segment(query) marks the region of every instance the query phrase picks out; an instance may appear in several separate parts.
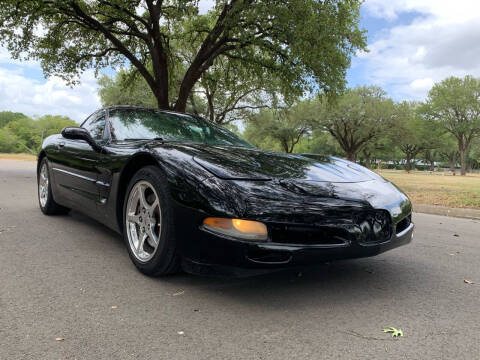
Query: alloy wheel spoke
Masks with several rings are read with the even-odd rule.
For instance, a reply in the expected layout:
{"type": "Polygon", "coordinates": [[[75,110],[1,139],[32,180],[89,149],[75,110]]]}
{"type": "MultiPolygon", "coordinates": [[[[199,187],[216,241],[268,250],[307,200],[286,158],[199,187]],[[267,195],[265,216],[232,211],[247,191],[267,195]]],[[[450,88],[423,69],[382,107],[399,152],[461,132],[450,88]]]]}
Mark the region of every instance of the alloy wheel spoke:
{"type": "Polygon", "coordinates": [[[155,201],[151,204],[153,205],[148,205],[148,212],[150,216],[153,216],[153,213],[156,207],[158,207],[159,203],[157,198],[155,198],[155,201]]]}
{"type": "Polygon", "coordinates": [[[149,205],[146,199],[145,194],[146,186],[143,186],[143,185],[138,188],[139,195],[139,199],[141,208],[143,208],[147,209],[149,206],[149,205]]]}
{"type": "Polygon", "coordinates": [[[146,234],[147,234],[150,241],[149,242],[150,245],[154,248],[156,248],[158,245],[158,239],[155,235],[153,230],[151,226],[148,226],[146,230],[146,234]]]}
{"type": "Polygon", "coordinates": [[[140,253],[144,251],[144,245],[146,238],[147,240],[148,235],[146,233],[140,232],[138,239],[138,244],[137,251],[140,253]]]}

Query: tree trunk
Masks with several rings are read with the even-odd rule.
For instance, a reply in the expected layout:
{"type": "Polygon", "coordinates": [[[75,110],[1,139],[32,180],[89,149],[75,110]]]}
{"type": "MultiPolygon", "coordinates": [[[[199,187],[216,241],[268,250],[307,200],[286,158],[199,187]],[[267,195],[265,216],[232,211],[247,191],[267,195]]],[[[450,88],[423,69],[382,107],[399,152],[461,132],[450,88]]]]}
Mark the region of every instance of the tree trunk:
{"type": "Polygon", "coordinates": [[[365,159],[365,164],[366,168],[370,169],[371,165],[371,161],[370,156],[366,156],[365,159]]]}
{"type": "Polygon", "coordinates": [[[206,95],[208,104],[209,116],[209,118],[211,122],[215,122],[215,111],[213,103],[212,95],[208,93],[208,90],[206,95]]]}
{"type": "Polygon", "coordinates": [[[455,154],[450,154],[448,158],[449,162],[449,168],[453,175],[455,175],[455,172],[456,158],[455,154]]]}
{"type": "Polygon", "coordinates": [[[407,172],[410,172],[411,170],[411,159],[409,155],[406,156],[406,161],[405,168],[407,172]]]}
{"type": "Polygon", "coordinates": [[[350,151],[347,151],[347,160],[354,162],[356,161],[356,151],[352,150],[348,150],[350,151]]]}
{"type": "Polygon", "coordinates": [[[430,171],[432,171],[432,173],[435,169],[435,164],[434,160],[430,160],[430,171]]]}
{"type": "Polygon", "coordinates": [[[461,165],[461,176],[466,176],[467,170],[467,153],[466,149],[460,149],[461,165]]]}
{"type": "Polygon", "coordinates": [[[171,110],[170,109],[168,98],[168,87],[165,89],[161,87],[156,87],[158,88],[153,89],[153,92],[155,97],[157,101],[157,105],[159,109],[167,110],[171,110]]]}

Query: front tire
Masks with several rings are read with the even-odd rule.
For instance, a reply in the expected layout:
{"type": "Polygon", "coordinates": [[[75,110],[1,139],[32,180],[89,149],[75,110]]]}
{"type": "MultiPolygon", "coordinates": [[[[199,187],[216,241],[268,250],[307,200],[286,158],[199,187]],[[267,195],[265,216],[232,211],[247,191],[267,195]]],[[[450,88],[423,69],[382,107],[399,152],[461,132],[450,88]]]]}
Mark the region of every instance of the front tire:
{"type": "Polygon", "coordinates": [[[158,167],[148,166],[139,170],[132,178],[127,189],[123,210],[123,235],[131,260],[142,273],[151,276],[160,276],[178,272],[180,263],[174,234],[173,213],[167,181],[158,167]]]}
{"type": "Polygon", "coordinates": [[[48,160],[44,156],[40,163],[39,170],[37,176],[38,195],[40,210],[46,215],[52,215],[65,214],[69,212],[69,209],[56,203],[53,198],[50,178],[48,160]]]}

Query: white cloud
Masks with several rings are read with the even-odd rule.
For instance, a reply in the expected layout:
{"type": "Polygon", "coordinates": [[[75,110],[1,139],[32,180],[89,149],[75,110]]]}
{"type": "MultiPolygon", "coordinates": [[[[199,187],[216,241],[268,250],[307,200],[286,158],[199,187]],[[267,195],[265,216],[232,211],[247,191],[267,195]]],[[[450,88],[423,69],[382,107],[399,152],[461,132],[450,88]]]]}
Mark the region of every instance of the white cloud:
{"type": "Polygon", "coordinates": [[[462,76],[469,74],[480,77],[480,41],[480,0],[450,1],[426,0],[367,0],[364,5],[367,12],[370,16],[387,18],[393,21],[402,13],[411,13],[414,17],[409,25],[395,25],[388,29],[377,34],[369,46],[370,52],[359,54],[358,60],[365,64],[368,82],[387,87],[395,98],[423,99],[433,84],[449,76],[462,76]]]}
{"type": "Polygon", "coordinates": [[[82,121],[87,116],[101,106],[97,93],[97,85],[96,80],[92,71],[86,72],[81,78],[81,84],[72,88],[66,85],[64,81],[57,77],[52,77],[46,80],[37,80],[26,76],[21,68],[14,70],[4,67],[0,66],[0,111],[6,110],[18,112],[22,112],[30,116],[41,116],[47,114],[68,116],[78,122],[82,121]]]}
{"type": "Polygon", "coordinates": [[[208,12],[208,10],[209,10],[213,8],[215,4],[215,1],[213,0],[199,0],[199,5],[198,3],[200,15],[201,14],[204,14],[208,12]]]}

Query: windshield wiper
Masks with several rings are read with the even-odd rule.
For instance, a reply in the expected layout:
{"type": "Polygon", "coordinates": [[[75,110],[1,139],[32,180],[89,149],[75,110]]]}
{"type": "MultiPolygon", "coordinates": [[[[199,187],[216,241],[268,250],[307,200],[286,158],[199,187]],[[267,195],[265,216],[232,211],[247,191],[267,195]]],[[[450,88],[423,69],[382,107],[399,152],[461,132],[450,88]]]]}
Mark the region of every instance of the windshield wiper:
{"type": "Polygon", "coordinates": [[[154,141],[160,141],[164,142],[166,141],[162,138],[160,137],[157,137],[153,138],[126,138],[122,140],[125,141],[149,141],[147,142],[154,141]]]}

